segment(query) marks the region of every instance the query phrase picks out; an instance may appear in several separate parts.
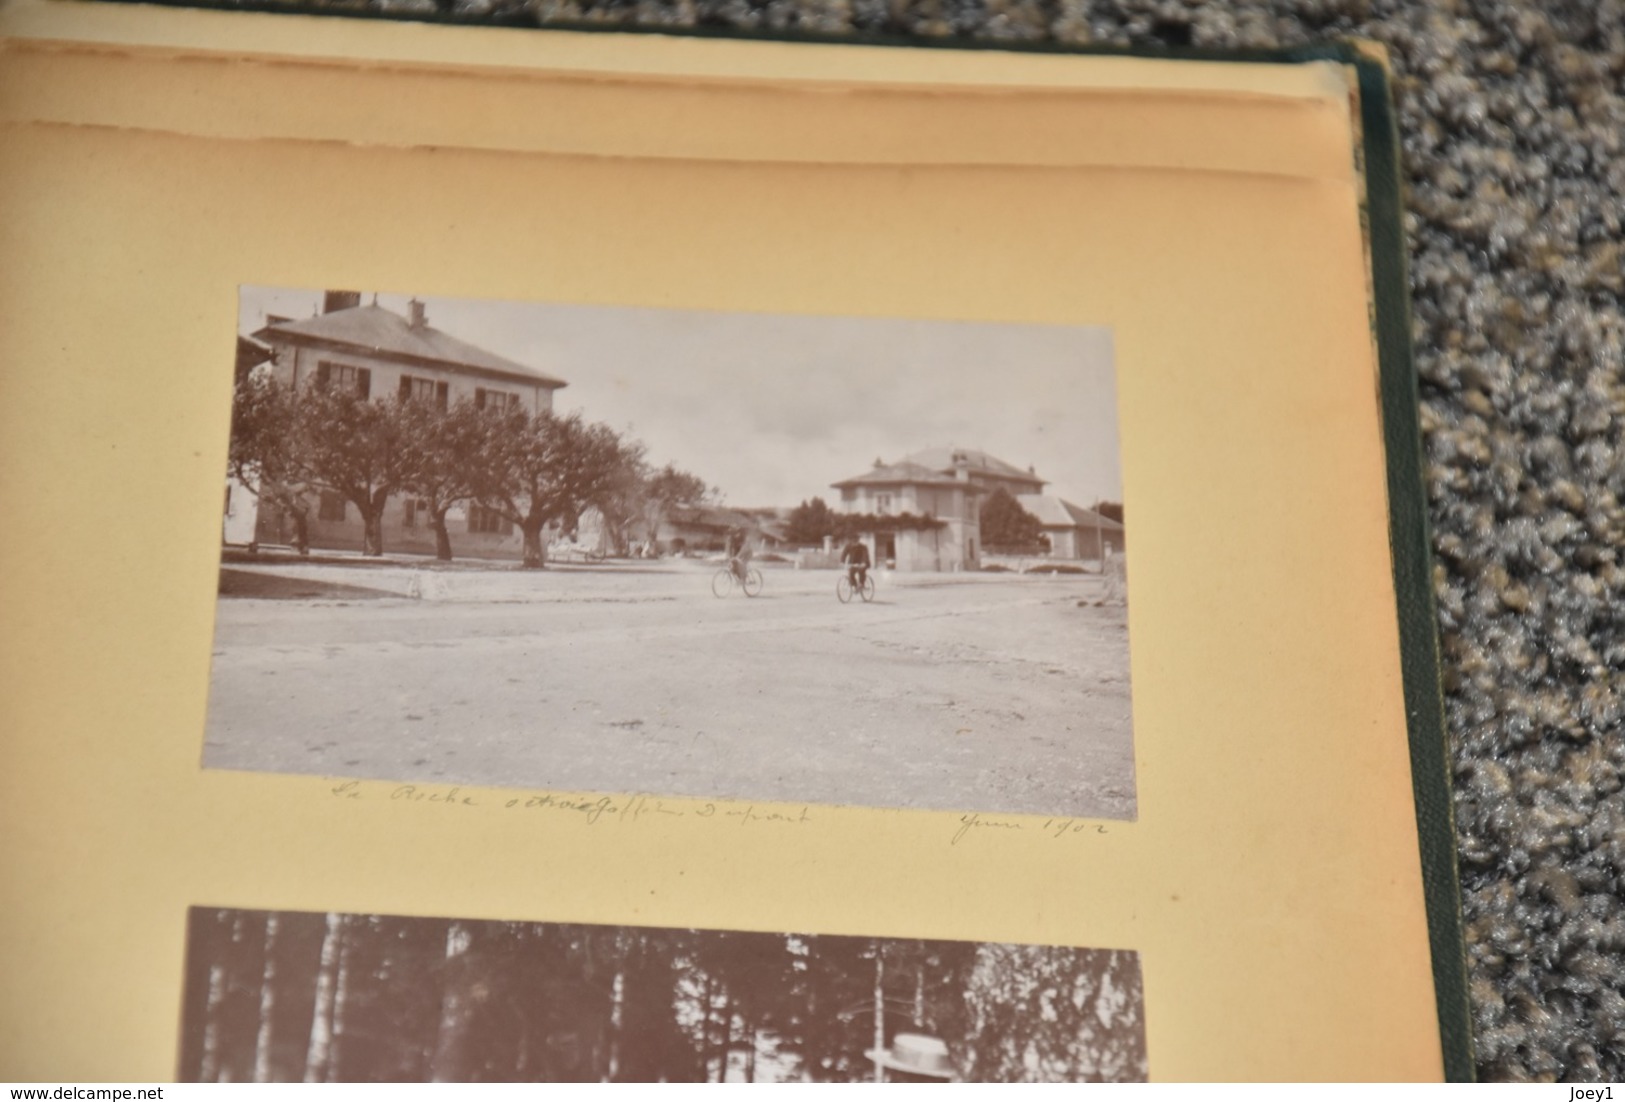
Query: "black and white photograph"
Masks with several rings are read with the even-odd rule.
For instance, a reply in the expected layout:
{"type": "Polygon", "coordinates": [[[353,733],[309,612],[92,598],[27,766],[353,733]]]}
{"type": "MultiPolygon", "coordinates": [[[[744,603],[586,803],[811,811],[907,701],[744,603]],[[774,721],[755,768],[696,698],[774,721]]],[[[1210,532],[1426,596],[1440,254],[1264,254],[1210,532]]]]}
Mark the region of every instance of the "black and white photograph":
{"type": "Polygon", "coordinates": [[[184,1082],[1144,1082],[1147,1077],[1143,984],[1138,954],[1131,951],[953,941],[206,908],[191,909],[177,1079],[184,1082]]]}
{"type": "Polygon", "coordinates": [[[1127,615],[1129,569],[1111,332],[1103,328],[883,318],[801,316],[463,299],[373,291],[244,287],[240,290],[219,596],[204,749],[205,768],[411,782],[849,806],[1134,820],[1136,808],[1127,615]]]}

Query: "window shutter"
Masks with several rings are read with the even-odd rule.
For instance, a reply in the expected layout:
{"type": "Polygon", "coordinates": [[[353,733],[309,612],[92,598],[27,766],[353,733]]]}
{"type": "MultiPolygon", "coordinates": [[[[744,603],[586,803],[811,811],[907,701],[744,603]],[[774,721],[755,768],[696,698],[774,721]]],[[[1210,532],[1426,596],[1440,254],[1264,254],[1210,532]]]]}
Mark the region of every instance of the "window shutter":
{"type": "Polygon", "coordinates": [[[362,368],[357,370],[357,386],[356,391],[358,397],[364,400],[370,398],[370,383],[371,373],[370,369],[362,368]]]}
{"type": "Polygon", "coordinates": [[[436,402],[439,410],[443,412],[448,409],[449,391],[449,384],[443,381],[436,384],[436,402]]]}
{"type": "Polygon", "coordinates": [[[402,374],[399,384],[399,400],[404,403],[410,399],[412,395],[412,376],[402,374]]]}
{"type": "Polygon", "coordinates": [[[478,409],[484,409],[486,405],[486,397],[487,393],[484,388],[475,388],[475,407],[478,409]]]}
{"type": "Polygon", "coordinates": [[[328,362],[322,361],[318,363],[316,382],[318,387],[325,388],[329,385],[332,365],[328,362]]]}

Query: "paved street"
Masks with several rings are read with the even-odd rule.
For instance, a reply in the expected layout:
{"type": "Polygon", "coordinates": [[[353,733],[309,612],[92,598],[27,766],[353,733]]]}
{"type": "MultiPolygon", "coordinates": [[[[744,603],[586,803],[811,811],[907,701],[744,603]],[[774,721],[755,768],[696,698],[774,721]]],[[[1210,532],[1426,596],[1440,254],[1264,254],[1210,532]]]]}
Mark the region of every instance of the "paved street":
{"type": "Polygon", "coordinates": [[[1094,607],[1099,580],[1073,576],[880,574],[875,603],[842,605],[834,597],[835,573],[766,566],[762,596],[711,596],[712,565],[684,562],[553,568],[540,572],[287,564],[227,567],[223,587],[220,603],[204,763],[207,767],[543,789],[1122,818],[1135,816],[1126,630],[1122,606],[1094,607]]]}

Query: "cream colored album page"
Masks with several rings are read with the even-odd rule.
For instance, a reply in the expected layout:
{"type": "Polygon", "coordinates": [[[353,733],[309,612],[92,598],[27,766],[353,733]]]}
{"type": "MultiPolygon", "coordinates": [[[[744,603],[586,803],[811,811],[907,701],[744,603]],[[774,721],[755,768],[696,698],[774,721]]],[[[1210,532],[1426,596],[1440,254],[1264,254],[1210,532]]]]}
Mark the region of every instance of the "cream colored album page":
{"type": "Polygon", "coordinates": [[[5,8],[0,37],[0,464],[5,860],[0,1078],[30,1080],[532,1078],[1427,1079],[1441,1070],[1409,765],[1349,81],[1338,66],[1241,64],[495,30],[37,2],[5,8]]]}

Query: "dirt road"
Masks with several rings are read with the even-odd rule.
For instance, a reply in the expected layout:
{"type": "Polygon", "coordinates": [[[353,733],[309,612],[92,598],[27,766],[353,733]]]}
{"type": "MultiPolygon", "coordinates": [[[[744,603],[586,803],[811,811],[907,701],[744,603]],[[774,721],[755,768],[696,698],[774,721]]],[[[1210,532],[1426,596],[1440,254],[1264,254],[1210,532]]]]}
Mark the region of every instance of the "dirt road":
{"type": "Polygon", "coordinates": [[[854,805],[1132,819],[1135,811],[1126,629],[1122,607],[1094,607],[1096,578],[987,575],[882,575],[874,604],[838,604],[831,572],[767,568],[762,596],[713,598],[710,566],[680,563],[524,572],[318,566],[240,567],[229,592],[335,593],[344,599],[227,597],[220,602],[204,764],[209,767],[395,780],[854,805]]]}

